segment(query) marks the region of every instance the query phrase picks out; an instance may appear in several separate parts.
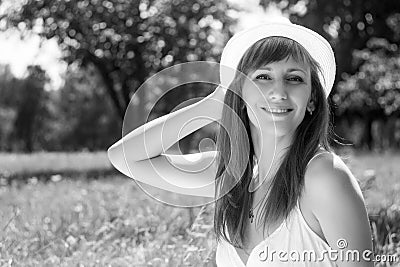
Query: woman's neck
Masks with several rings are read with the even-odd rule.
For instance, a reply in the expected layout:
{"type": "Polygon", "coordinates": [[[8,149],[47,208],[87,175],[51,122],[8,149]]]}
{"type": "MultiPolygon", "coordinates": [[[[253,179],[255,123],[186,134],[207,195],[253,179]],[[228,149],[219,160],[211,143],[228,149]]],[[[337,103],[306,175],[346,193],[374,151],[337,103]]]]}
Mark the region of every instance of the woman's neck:
{"type": "MultiPolygon", "coordinates": [[[[272,173],[277,170],[277,168],[280,164],[284,154],[287,152],[287,148],[290,147],[292,139],[292,135],[276,136],[276,133],[274,131],[270,132],[262,132],[257,128],[253,125],[250,126],[251,134],[254,150],[255,155],[259,164],[259,173],[260,177],[265,178],[268,173],[272,171],[272,173]]],[[[268,175],[269,178],[272,175],[268,175]]]]}

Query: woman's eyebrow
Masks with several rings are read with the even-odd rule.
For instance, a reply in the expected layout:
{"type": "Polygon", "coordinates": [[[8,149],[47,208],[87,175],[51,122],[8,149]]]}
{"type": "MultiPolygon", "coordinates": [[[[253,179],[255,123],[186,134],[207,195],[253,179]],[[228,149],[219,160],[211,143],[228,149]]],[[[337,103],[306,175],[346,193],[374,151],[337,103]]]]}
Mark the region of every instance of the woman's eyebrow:
{"type": "Polygon", "coordinates": [[[257,70],[266,70],[271,71],[273,70],[269,67],[261,67],[256,69],[257,70]]]}
{"type": "Polygon", "coordinates": [[[298,68],[291,68],[287,70],[288,72],[297,71],[303,72],[304,74],[308,74],[307,73],[305,70],[298,68]]]}
{"type": "MultiPolygon", "coordinates": [[[[286,71],[288,72],[297,71],[304,72],[302,73],[306,74],[308,73],[304,70],[300,68],[291,68],[286,71]]],[[[268,67],[261,67],[255,70],[263,70],[272,71],[272,68],[268,67]]]]}

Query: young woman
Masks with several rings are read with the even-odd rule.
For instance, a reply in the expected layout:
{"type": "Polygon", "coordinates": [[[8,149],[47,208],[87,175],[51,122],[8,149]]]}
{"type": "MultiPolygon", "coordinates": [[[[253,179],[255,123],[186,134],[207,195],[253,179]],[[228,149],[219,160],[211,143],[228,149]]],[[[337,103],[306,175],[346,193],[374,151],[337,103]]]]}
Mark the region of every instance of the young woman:
{"type": "Polygon", "coordinates": [[[178,193],[211,197],[215,198],[214,228],[218,243],[215,262],[220,266],[373,266],[371,259],[372,244],[370,228],[362,194],[355,178],[341,159],[333,153],[329,145],[331,129],[327,99],[332,87],[335,75],[335,59],[329,43],[318,34],[302,26],[282,22],[263,24],[237,33],[229,40],[222,54],[220,71],[221,85],[211,94],[197,103],[152,121],[131,132],[108,149],[109,160],[121,172],[142,182],[178,193]],[[211,122],[202,120],[180,130],[187,122],[199,117],[207,117],[220,122],[221,126],[217,141],[217,151],[185,155],[163,155],[163,148],[168,148],[180,139],[211,122]],[[184,166],[203,171],[187,172],[172,165],[184,166]],[[208,164],[216,158],[215,164],[208,164]]]}

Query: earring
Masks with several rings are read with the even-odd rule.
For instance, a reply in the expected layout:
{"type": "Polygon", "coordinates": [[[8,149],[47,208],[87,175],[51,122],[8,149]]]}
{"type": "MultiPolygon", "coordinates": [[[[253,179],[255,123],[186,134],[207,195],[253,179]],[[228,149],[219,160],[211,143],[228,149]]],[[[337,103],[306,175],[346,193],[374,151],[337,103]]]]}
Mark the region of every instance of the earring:
{"type": "Polygon", "coordinates": [[[314,110],[315,110],[315,106],[313,101],[310,101],[310,105],[308,107],[307,105],[307,110],[310,114],[311,116],[314,110]]]}
{"type": "Polygon", "coordinates": [[[241,109],[244,110],[246,106],[244,104],[243,106],[242,104],[241,109]]]}

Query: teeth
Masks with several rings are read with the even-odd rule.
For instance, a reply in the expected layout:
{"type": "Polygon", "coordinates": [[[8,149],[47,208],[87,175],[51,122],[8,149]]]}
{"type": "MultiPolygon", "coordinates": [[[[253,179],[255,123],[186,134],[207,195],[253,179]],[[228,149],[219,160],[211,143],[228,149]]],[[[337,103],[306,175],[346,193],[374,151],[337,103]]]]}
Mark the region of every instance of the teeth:
{"type": "Polygon", "coordinates": [[[277,113],[284,113],[290,111],[287,109],[264,109],[270,112],[277,113]]]}

